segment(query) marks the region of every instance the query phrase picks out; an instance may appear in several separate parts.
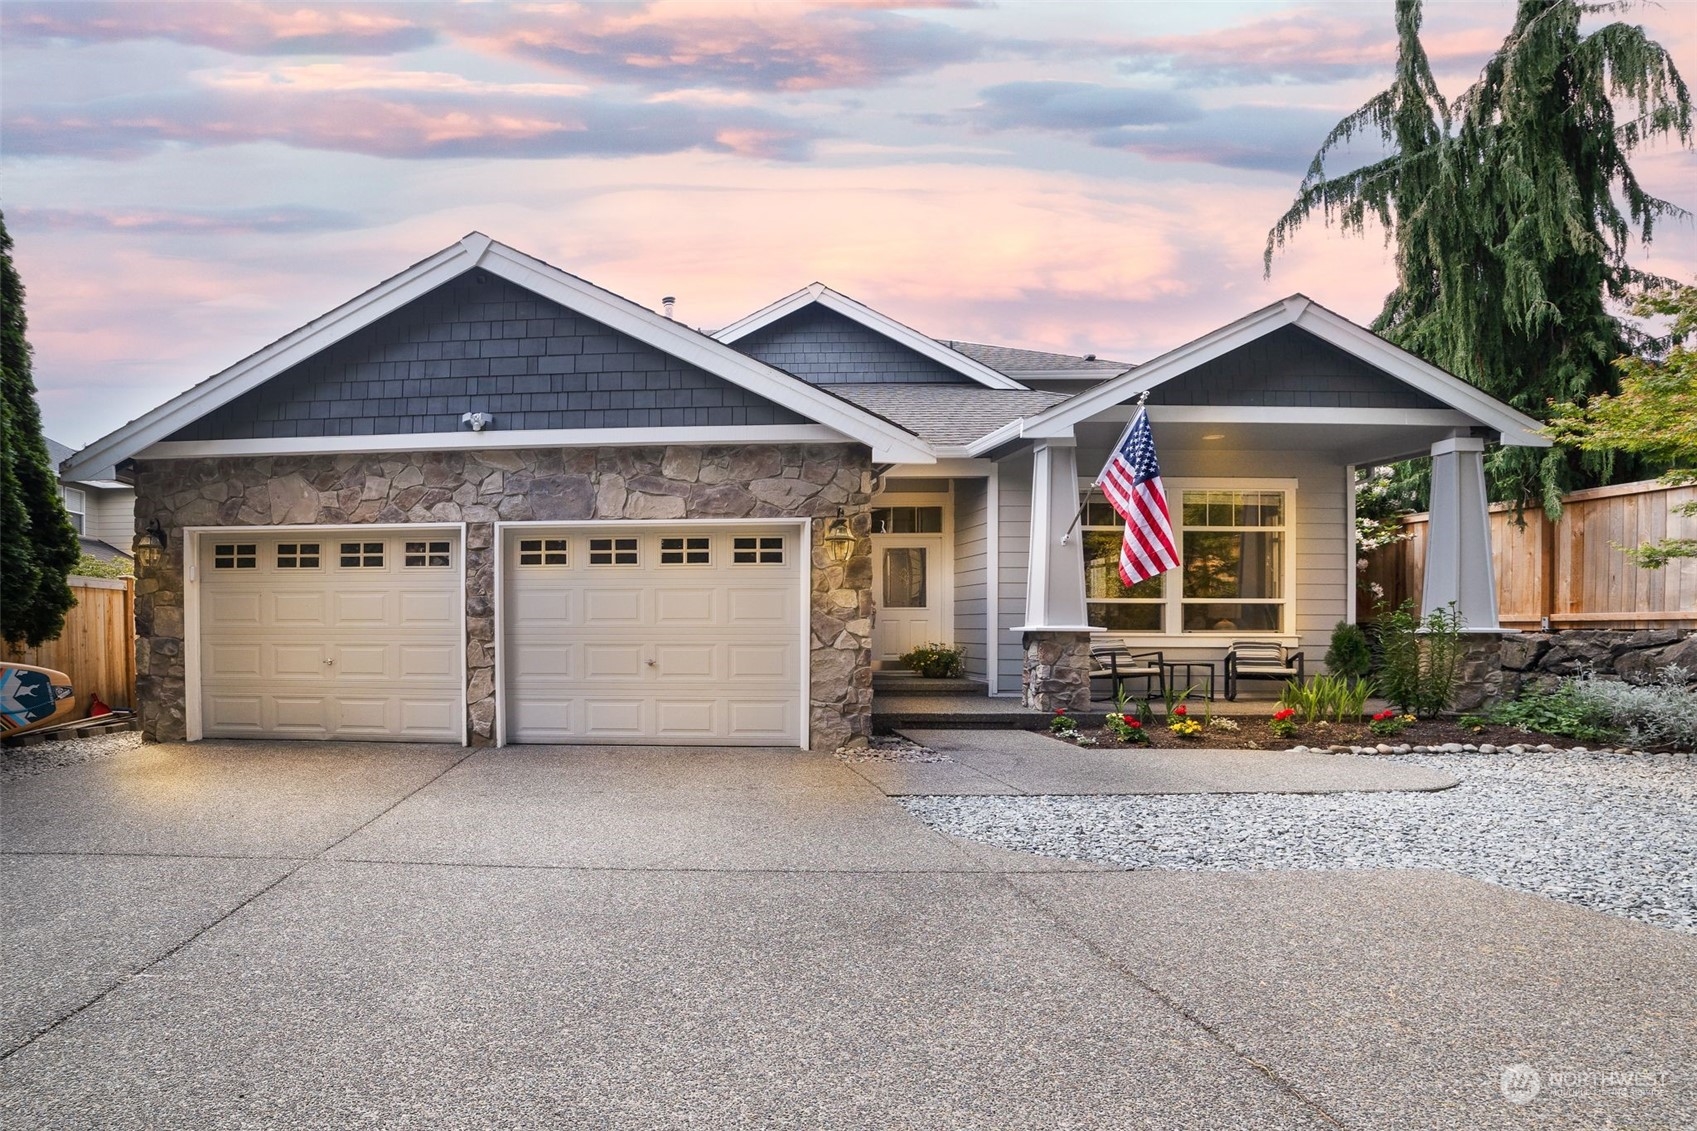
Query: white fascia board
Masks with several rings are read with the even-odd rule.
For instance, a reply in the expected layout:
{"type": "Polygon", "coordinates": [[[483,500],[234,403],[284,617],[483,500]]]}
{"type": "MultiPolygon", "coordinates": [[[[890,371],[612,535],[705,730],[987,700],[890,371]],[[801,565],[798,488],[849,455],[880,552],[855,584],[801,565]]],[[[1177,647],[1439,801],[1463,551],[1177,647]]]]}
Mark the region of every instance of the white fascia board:
{"type": "MultiPolygon", "coordinates": [[[[1153,423],[1246,424],[1321,424],[1347,426],[1405,426],[1467,428],[1477,422],[1473,416],[1456,409],[1350,408],[1267,406],[1178,405],[1148,405],[1149,418],[1153,423]]],[[[1098,421],[1129,421],[1135,410],[1131,405],[1120,405],[1093,418],[1098,421]]]]}
{"type": "Polygon", "coordinates": [[[814,283],[718,331],[713,337],[720,342],[734,342],[812,303],[816,303],[898,343],[962,375],[991,388],[1020,390],[1026,387],[1012,378],[820,283],[814,283]]]}
{"type": "Polygon", "coordinates": [[[475,233],[407,269],[198,384],[84,448],[66,462],[66,472],[73,476],[122,461],[286,370],[476,266],[478,259],[491,241],[479,233],[475,233]]]}
{"type": "Polygon", "coordinates": [[[770,426],[721,426],[654,428],[563,429],[433,433],[160,442],[143,449],[135,458],[153,460],[252,456],[400,452],[498,450],[528,448],[639,447],[697,445],[809,443],[851,443],[857,441],[823,425],[774,425],[770,426]]]}
{"type": "Polygon", "coordinates": [[[886,480],[909,478],[984,478],[994,473],[994,462],[983,459],[961,458],[939,458],[935,464],[911,466],[903,465],[890,468],[882,476],[886,480]]]}
{"type": "Polygon", "coordinates": [[[936,458],[925,441],[830,394],[741,353],[719,341],[499,243],[493,243],[480,264],[485,270],[774,402],[799,411],[811,419],[873,449],[875,458],[882,461],[929,462],[936,458]]]}
{"type": "Polygon", "coordinates": [[[813,301],[824,288],[822,284],[814,283],[780,299],[724,327],[712,334],[716,340],[728,344],[735,342],[806,306],[813,301]]]}

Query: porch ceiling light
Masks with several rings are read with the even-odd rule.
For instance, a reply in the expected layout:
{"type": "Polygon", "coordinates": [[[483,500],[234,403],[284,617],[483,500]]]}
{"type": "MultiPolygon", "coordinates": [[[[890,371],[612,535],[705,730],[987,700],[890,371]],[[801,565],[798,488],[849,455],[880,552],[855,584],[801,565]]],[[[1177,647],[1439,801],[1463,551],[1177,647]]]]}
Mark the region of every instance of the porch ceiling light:
{"type": "Polygon", "coordinates": [[[838,508],[836,517],[827,524],[822,540],[827,559],[836,564],[843,564],[849,561],[853,556],[856,544],[856,540],[842,508],[838,508]]]}
{"type": "Polygon", "coordinates": [[[1204,434],[1201,438],[1206,441],[1221,440],[1225,438],[1225,433],[1213,433],[1211,434],[1204,434]]]}

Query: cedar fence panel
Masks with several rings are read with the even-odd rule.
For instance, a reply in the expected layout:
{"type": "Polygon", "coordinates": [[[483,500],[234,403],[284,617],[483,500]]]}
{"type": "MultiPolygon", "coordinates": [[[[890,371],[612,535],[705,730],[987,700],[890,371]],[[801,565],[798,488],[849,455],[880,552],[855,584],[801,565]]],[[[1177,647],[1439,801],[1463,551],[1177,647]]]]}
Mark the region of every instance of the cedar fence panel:
{"type": "Polygon", "coordinates": [[[94,692],[111,707],[135,709],[135,685],[134,578],[110,579],[74,576],[67,578],[77,602],[67,613],[64,630],[57,639],[29,649],[7,649],[8,660],[62,671],[70,677],[76,693],[76,718],[85,717],[94,692]]]}
{"type": "MultiPolygon", "coordinates": [[[[1501,624],[1512,629],[1538,629],[1546,616],[1553,628],[1598,628],[1697,627],[1697,559],[1676,559],[1657,571],[1634,567],[1617,546],[1631,547],[1665,538],[1697,538],[1697,517],[1674,515],[1671,508],[1697,499],[1697,487],[1641,482],[1579,491],[1564,497],[1561,520],[1551,524],[1541,510],[1527,509],[1517,518],[1509,504],[1492,505],[1489,522],[1501,624]]],[[[1407,539],[1366,553],[1365,587],[1379,586],[1390,605],[1421,598],[1428,515],[1408,515],[1403,521],[1407,539]]],[[[1370,619],[1377,599],[1369,592],[1358,595],[1358,618],[1370,619]]]]}

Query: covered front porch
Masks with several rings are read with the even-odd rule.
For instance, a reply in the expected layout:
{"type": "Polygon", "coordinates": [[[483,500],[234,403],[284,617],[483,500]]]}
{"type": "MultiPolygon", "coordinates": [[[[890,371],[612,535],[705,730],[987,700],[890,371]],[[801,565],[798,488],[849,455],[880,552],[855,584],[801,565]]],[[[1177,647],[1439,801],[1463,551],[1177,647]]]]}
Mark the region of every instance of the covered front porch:
{"type": "MultiPolygon", "coordinates": [[[[1354,620],[1357,551],[1353,510],[1355,467],[1426,455],[1432,457],[1432,524],[1422,612],[1453,605],[1468,633],[1500,633],[1488,533],[1483,457],[1489,444],[1546,446],[1535,422],[1298,295],[1029,418],[1020,419],[968,447],[971,454],[1030,475],[1021,620],[1003,631],[1017,643],[1022,701],[1032,711],[1089,709],[1089,651],[1105,646],[1159,652],[1166,663],[1220,664],[1234,642],[1257,642],[1304,655],[1309,674],[1325,671],[1323,659],[1335,624],[1354,620]],[[1135,586],[1122,585],[1117,570],[1123,524],[1090,485],[1140,405],[1146,403],[1181,566],[1135,586]]],[[[1277,683],[1243,693],[1277,695],[1277,683]]]]}

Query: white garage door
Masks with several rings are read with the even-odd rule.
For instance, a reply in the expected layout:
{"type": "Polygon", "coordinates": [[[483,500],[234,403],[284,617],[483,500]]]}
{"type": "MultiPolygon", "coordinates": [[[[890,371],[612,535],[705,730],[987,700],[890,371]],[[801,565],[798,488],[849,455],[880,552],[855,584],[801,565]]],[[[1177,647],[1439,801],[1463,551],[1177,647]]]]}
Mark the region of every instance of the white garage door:
{"type": "Polygon", "coordinates": [[[201,690],[205,736],[463,741],[464,723],[461,651],[463,614],[460,532],[428,530],[410,532],[212,532],[200,536],[201,690]]]}
{"type": "Polygon", "coordinates": [[[682,524],[632,527],[507,528],[502,539],[506,740],[536,743],[659,743],[699,745],[799,745],[805,677],[800,584],[805,563],[797,526],[682,524]]]}

